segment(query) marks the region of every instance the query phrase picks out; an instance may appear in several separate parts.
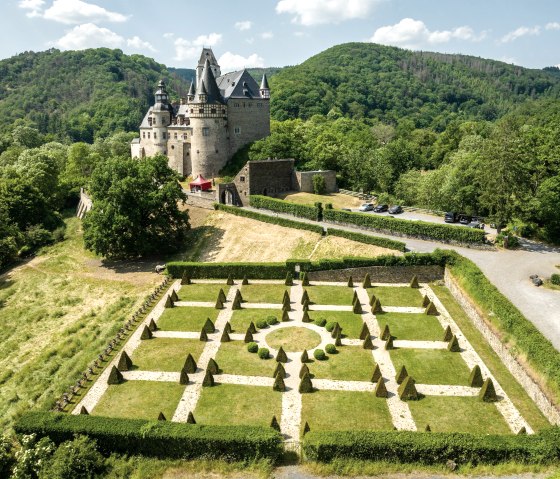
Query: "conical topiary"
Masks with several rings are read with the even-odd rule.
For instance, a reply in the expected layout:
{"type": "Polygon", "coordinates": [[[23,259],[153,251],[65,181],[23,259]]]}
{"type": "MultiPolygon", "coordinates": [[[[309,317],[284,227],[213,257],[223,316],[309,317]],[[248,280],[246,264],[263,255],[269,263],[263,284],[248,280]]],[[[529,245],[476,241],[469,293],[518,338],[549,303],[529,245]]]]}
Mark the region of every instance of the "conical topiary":
{"type": "Polygon", "coordinates": [[[182,274],[181,285],[189,285],[191,284],[191,280],[189,275],[188,275],[186,271],[182,274]]]}
{"type": "Polygon", "coordinates": [[[243,285],[248,285],[249,283],[248,279],[246,275],[244,275],[244,276],[241,283],[243,285]]]}
{"type": "Polygon", "coordinates": [[[274,391],[283,392],[286,390],[285,384],[283,378],[279,373],[274,379],[273,388],[274,391]]]}
{"type": "Polygon", "coordinates": [[[388,393],[386,387],[384,379],[380,376],[376,384],[374,392],[376,397],[384,398],[388,398],[388,393]]]}
{"type": "Polygon", "coordinates": [[[307,301],[305,301],[302,306],[302,310],[305,311],[309,311],[309,302],[307,301]]]}
{"type": "Polygon", "coordinates": [[[214,377],[213,376],[211,372],[207,370],[204,378],[202,384],[203,387],[211,387],[215,385],[214,377]]]}
{"type": "Polygon", "coordinates": [[[175,290],[173,288],[170,296],[172,301],[175,302],[179,301],[179,298],[175,290]]]}
{"type": "Polygon", "coordinates": [[[187,385],[189,382],[189,377],[185,369],[186,368],[183,368],[180,373],[180,377],[179,382],[181,385],[187,385]]]}
{"type": "Polygon", "coordinates": [[[124,380],[122,373],[113,365],[108,378],[107,383],[110,385],[114,385],[122,383],[124,380]]]}
{"type": "Polygon", "coordinates": [[[377,297],[372,307],[372,312],[373,314],[377,314],[383,312],[383,310],[379,299],[377,297]]]}
{"type": "Polygon", "coordinates": [[[187,373],[191,374],[195,373],[197,369],[197,365],[196,362],[193,357],[192,354],[189,353],[185,361],[183,368],[187,373]]]}
{"type": "Polygon", "coordinates": [[[168,295],[166,299],[164,307],[167,308],[173,308],[174,306],[174,305],[173,301],[169,295],[168,295]]]}
{"type": "Polygon", "coordinates": [[[309,296],[307,290],[304,289],[301,300],[301,304],[303,305],[306,302],[310,303],[309,302],[309,296]]]}
{"type": "Polygon", "coordinates": [[[484,382],[478,396],[482,401],[487,402],[494,402],[499,401],[491,378],[487,378],[484,382]]]}
{"type": "Polygon", "coordinates": [[[360,340],[364,340],[366,336],[370,334],[369,328],[368,327],[366,323],[363,323],[361,331],[359,337],[360,340]]]}
{"type": "Polygon", "coordinates": [[[451,330],[450,325],[447,325],[443,337],[443,341],[448,342],[452,339],[453,335],[453,334],[451,330]]]}
{"type": "Polygon", "coordinates": [[[397,374],[396,376],[396,380],[397,384],[401,384],[408,375],[408,373],[405,366],[403,365],[400,370],[397,374]]]}
{"type": "Polygon", "coordinates": [[[150,323],[149,321],[148,327],[152,332],[157,330],[158,329],[156,324],[153,318],[151,318],[150,323]]]}
{"type": "Polygon", "coordinates": [[[234,284],[233,278],[231,274],[229,274],[226,281],[226,284],[230,286],[234,284]]]}
{"type": "Polygon", "coordinates": [[[124,351],[123,351],[120,356],[117,367],[120,371],[130,371],[133,365],[132,361],[128,354],[124,351]]]}
{"type": "Polygon", "coordinates": [[[278,375],[279,375],[283,378],[287,377],[286,376],[286,372],[284,367],[282,363],[281,362],[277,362],[277,364],[273,374],[273,377],[275,377],[278,375]]]}
{"type": "Polygon", "coordinates": [[[460,352],[461,349],[460,348],[458,340],[456,336],[457,335],[453,335],[449,343],[448,344],[447,349],[451,352],[460,352]]]}
{"type": "Polygon", "coordinates": [[[196,424],[196,421],[192,412],[189,411],[186,423],[189,424],[196,424]]]}
{"type": "Polygon", "coordinates": [[[205,329],[203,327],[200,333],[199,340],[203,342],[207,342],[208,340],[208,335],[205,329]]]}
{"type": "Polygon", "coordinates": [[[438,315],[438,311],[434,303],[430,301],[430,302],[426,308],[425,313],[425,314],[430,315],[438,315]]]}
{"type": "Polygon", "coordinates": [[[238,310],[242,309],[241,302],[241,301],[238,296],[235,296],[235,297],[232,303],[232,310],[238,310]]]}
{"type": "Polygon", "coordinates": [[[287,286],[293,286],[293,277],[292,273],[288,272],[286,276],[286,278],[284,284],[287,286]]]}
{"type": "Polygon", "coordinates": [[[302,286],[309,286],[310,284],[309,280],[308,275],[305,271],[303,274],[302,272],[302,279],[301,277],[302,282],[302,286]]]}
{"type": "Polygon", "coordinates": [[[419,288],[419,284],[417,275],[414,275],[409,284],[410,287],[413,288],[419,288]]]}
{"type": "Polygon", "coordinates": [[[347,286],[351,288],[353,288],[354,285],[353,282],[352,276],[349,276],[347,283],[347,286]]]}
{"type": "Polygon", "coordinates": [[[431,428],[429,424],[426,424],[424,431],[427,432],[431,432],[431,428]]]}
{"type": "Polygon", "coordinates": [[[216,361],[212,358],[211,358],[208,363],[207,370],[208,371],[213,375],[216,375],[220,373],[220,370],[218,365],[216,361]]]}
{"type": "Polygon", "coordinates": [[[282,303],[288,302],[289,305],[290,300],[290,296],[287,290],[284,290],[282,301],[282,303]]]}
{"type": "Polygon", "coordinates": [[[224,305],[221,299],[218,296],[218,298],[215,305],[215,309],[223,309],[224,307],[224,305]]]}
{"type": "Polygon", "coordinates": [[[308,368],[307,364],[303,364],[300,370],[299,375],[300,379],[302,379],[305,374],[309,374],[308,375],[310,374],[309,366],[308,368]]]}
{"type": "Polygon", "coordinates": [[[274,429],[279,432],[280,432],[280,426],[277,420],[276,416],[273,416],[270,425],[270,427],[274,429]]]}
{"type": "Polygon", "coordinates": [[[307,421],[306,421],[304,425],[303,432],[303,436],[305,436],[309,431],[310,433],[310,427],[307,421]]]}
{"type": "Polygon", "coordinates": [[[352,305],[353,305],[357,302],[359,301],[358,296],[356,291],[354,289],[352,301],[352,305]]]}
{"type": "Polygon", "coordinates": [[[223,342],[230,342],[231,340],[231,339],[228,332],[225,330],[224,330],[221,337],[220,341],[223,342]]]}
{"type": "Polygon", "coordinates": [[[353,313],[356,314],[362,314],[363,311],[362,310],[361,303],[358,301],[356,301],[353,305],[353,313]]]}
{"type": "Polygon", "coordinates": [[[285,322],[290,320],[289,315],[287,311],[283,311],[282,314],[282,322],[285,322]]]}
{"type": "Polygon", "coordinates": [[[253,335],[249,329],[246,332],[244,339],[244,342],[247,343],[253,342],[253,335]]]}
{"type": "Polygon", "coordinates": [[[203,329],[208,333],[214,333],[215,331],[215,327],[214,323],[209,319],[211,318],[207,318],[204,324],[203,329]]]}
{"type": "Polygon", "coordinates": [[[277,362],[286,363],[288,362],[288,358],[285,352],[281,346],[278,351],[277,355],[276,356],[276,360],[277,362]]]}
{"type": "Polygon", "coordinates": [[[308,311],[304,311],[303,314],[302,318],[302,322],[307,323],[311,322],[311,320],[308,311]]]}
{"type": "Polygon", "coordinates": [[[385,324],[380,337],[384,341],[388,340],[391,336],[390,330],[388,324],[385,324]]]}
{"type": "Polygon", "coordinates": [[[291,311],[291,308],[290,304],[284,303],[282,306],[282,310],[283,312],[287,312],[291,311]]]}
{"type": "Polygon", "coordinates": [[[300,382],[298,390],[300,394],[309,393],[313,392],[313,387],[311,379],[309,374],[308,373],[303,375],[300,382]]]}
{"type": "Polygon", "coordinates": [[[331,336],[332,338],[336,337],[337,332],[339,331],[340,327],[338,322],[334,322],[334,324],[333,328],[331,332],[331,336]]]}
{"type": "Polygon", "coordinates": [[[89,415],[89,413],[85,406],[82,405],[80,411],[79,415],[89,415]]]}
{"type": "Polygon", "coordinates": [[[140,337],[141,340],[145,340],[152,339],[153,335],[147,325],[146,326],[145,324],[140,337]]]}
{"type": "Polygon", "coordinates": [[[309,359],[308,355],[307,350],[304,349],[301,356],[301,361],[302,363],[306,363],[310,360],[309,359]]]}
{"type": "Polygon", "coordinates": [[[235,298],[238,298],[239,302],[242,303],[244,301],[240,290],[238,288],[235,293],[235,298]]]}
{"type": "Polygon", "coordinates": [[[229,334],[233,332],[231,325],[229,321],[228,320],[224,326],[224,331],[225,331],[229,334]]]}
{"type": "Polygon", "coordinates": [[[164,412],[160,412],[157,419],[159,421],[166,421],[166,418],[164,414],[162,413],[164,412]]]}
{"type": "Polygon", "coordinates": [[[374,383],[375,383],[382,377],[380,369],[378,364],[376,364],[372,375],[371,382],[374,383]]]}
{"type": "Polygon", "coordinates": [[[335,338],[335,346],[342,346],[342,336],[341,329],[339,329],[335,338]]]}
{"type": "Polygon", "coordinates": [[[469,386],[472,387],[482,387],[484,383],[480,367],[476,364],[471,371],[469,377],[469,386]]]}
{"type": "Polygon", "coordinates": [[[401,400],[415,400],[419,399],[419,395],[415,386],[415,380],[411,376],[407,376],[404,380],[400,385],[398,389],[398,395],[401,400]]]}
{"type": "Polygon", "coordinates": [[[362,286],[364,288],[371,288],[372,286],[370,277],[369,273],[366,273],[366,274],[363,281],[362,286]]]}
{"type": "Polygon", "coordinates": [[[367,349],[372,350],[374,349],[372,341],[371,336],[369,333],[364,340],[363,343],[363,349],[367,349]]]}
{"type": "Polygon", "coordinates": [[[526,427],[524,426],[522,427],[521,427],[517,433],[517,435],[526,435],[527,433],[526,427]]]}
{"type": "Polygon", "coordinates": [[[376,298],[375,294],[372,294],[372,295],[369,301],[369,305],[372,306],[373,306],[377,298],[376,298]]]}
{"type": "Polygon", "coordinates": [[[253,321],[251,321],[249,327],[248,326],[248,331],[249,331],[253,334],[257,333],[257,329],[253,321]]]}
{"type": "Polygon", "coordinates": [[[429,297],[425,295],[423,296],[422,307],[425,308],[429,305],[430,301],[429,297]]]}
{"type": "Polygon", "coordinates": [[[222,303],[225,303],[227,299],[223,289],[221,287],[218,294],[218,297],[222,303]]]}

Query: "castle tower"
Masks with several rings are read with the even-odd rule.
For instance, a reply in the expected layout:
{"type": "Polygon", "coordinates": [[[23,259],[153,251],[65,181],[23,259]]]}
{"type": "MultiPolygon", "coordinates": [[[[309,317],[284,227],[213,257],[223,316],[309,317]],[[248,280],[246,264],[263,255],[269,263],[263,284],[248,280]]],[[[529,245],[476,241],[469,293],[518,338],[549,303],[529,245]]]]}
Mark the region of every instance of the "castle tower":
{"type": "Polygon", "coordinates": [[[263,74],[261,82],[260,89],[261,97],[264,99],[270,99],[270,90],[266,74],[263,74]]]}
{"type": "Polygon", "coordinates": [[[221,70],[213,52],[210,48],[203,48],[197,67],[196,72],[196,81],[197,87],[200,82],[205,65],[206,61],[208,61],[211,70],[215,79],[221,76],[221,70]]]}
{"type": "Polygon", "coordinates": [[[152,114],[149,120],[151,122],[153,143],[152,144],[152,154],[160,153],[163,154],[167,154],[168,127],[171,122],[171,117],[173,109],[171,104],[169,102],[168,94],[166,90],[164,81],[160,80],[157,91],[155,93],[155,103],[152,109],[152,114]]]}

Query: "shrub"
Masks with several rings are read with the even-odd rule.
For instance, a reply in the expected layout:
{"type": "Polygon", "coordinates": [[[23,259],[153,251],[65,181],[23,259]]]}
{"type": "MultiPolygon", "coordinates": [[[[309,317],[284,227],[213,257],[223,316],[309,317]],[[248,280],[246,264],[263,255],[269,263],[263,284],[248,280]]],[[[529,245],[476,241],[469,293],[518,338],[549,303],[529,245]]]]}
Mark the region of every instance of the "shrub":
{"type": "Polygon", "coordinates": [[[325,353],[322,349],[315,349],[313,353],[314,358],[321,361],[325,360],[327,357],[325,353]]]}
{"type": "Polygon", "coordinates": [[[309,359],[308,355],[307,350],[304,349],[301,356],[301,361],[302,363],[306,363],[310,360],[309,359]]]}
{"type": "Polygon", "coordinates": [[[302,306],[305,302],[309,302],[309,297],[308,293],[306,289],[304,289],[301,300],[301,302],[302,306]]]}
{"type": "Polygon", "coordinates": [[[153,332],[158,330],[157,326],[153,318],[151,318],[149,323],[148,326],[148,328],[153,332]]]}
{"type": "Polygon", "coordinates": [[[268,359],[270,354],[269,349],[263,347],[258,349],[258,355],[260,359],[268,359]]]}
{"type": "Polygon", "coordinates": [[[256,325],[258,329],[264,329],[268,328],[269,325],[266,319],[265,318],[257,320],[256,325]]]}
{"type": "Polygon", "coordinates": [[[173,288],[172,291],[170,295],[172,301],[175,302],[179,301],[179,298],[175,290],[173,288]]]}
{"type": "Polygon", "coordinates": [[[164,412],[160,412],[157,419],[159,421],[166,421],[166,418],[164,414],[162,413],[164,412]]]}
{"type": "Polygon", "coordinates": [[[230,273],[227,278],[226,283],[226,284],[232,286],[230,285],[234,285],[234,281],[232,276],[231,273],[230,273]]]}
{"type": "Polygon", "coordinates": [[[228,333],[228,334],[232,333],[233,329],[232,330],[231,323],[228,321],[227,321],[224,326],[224,331],[228,333]]]}
{"type": "Polygon", "coordinates": [[[192,283],[190,277],[186,271],[182,274],[181,281],[181,285],[189,285],[192,283]]]}
{"type": "Polygon", "coordinates": [[[302,287],[303,286],[309,286],[310,284],[308,276],[306,272],[303,272],[301,276],[302,287]]]}
{"type": "Polygon", "coordinates": [[[366,273],[362,285],[363,288],[370,288],[372,287],[371,280],[369,273],[366,273]]]}
{"type": "Polygon", "coordinates": [[[430,302],[426,308],[425,313],[427,315],[437,315],[439,314],[437,309],[434,303],[430,301],[430,302]]]}
{"type": "Polygon", "coordinates": [[[362,313],[362,309],[361,305],[359,301],[356,301],[353,305],[353,313],[356,314],[360,314],[362,313]]]}
{"type": "Polygon", "coordinates": [[[230,342],[231,340],[231,339],[228,332],[224,328],[224,330],[220,339],[221,342],[230,342]]]}
{"type": "Polygon", "coordinates": [[[84,405],[82,405],[80,410],[79,414],[88,415],[89,415],[89,413],[87,409],[84,405]]]}
{"type": "Polygon", "coordinates": [[[186,423],[189,424],[196,424],[196,421],[192,412],[190,411],[189,411],[186,423]]]}
{"type": "Polygon", "coordinates": [[[446,329],[445,329],[443,337],[443,341],[448,342],[453,338],[453,334],[449,325],[447,325],[446,329]]]}
{"type": "Polygon", "coordinates": [[[331,354],[335,354],[339,352],[334,344],[327,344],[325,347],[325,349],[326,353],[331,354]]]}
{"type": "Polygon", "coordinates": [[[306,300],[303,304],[302,306],[302,310],[305,312],[308,312],[309,310],[309,301],[306,300]]]}
{"type": "Polygon", "coordinates": [[[305,374],[310,374],[310,371],[308,366],[306,365],[308,364],[303,364],[300,370],[299,374],[299,378],[302,379],[305,374]]]}
{"type": "Polygon", "coordinates": [[[336,322],[335,321],[334,326],[331,332],[331,337],[334,338],[339,334],[341,330],[340,326],[338,322],[336,322]]]}
{"type": "Polygon", "coordinates": [[[335,321],[328,321],[325,326],[325,328],[328,332],[332,332],[335,327],[335,325],[338,323],[335,321]]]}
{"type": "Polygon", "coordinates": [[[459,352],[461,351],[458,340],[456,336],[457,335],[453,335],[447,346],[448,351],[453,352],[459,352]]]}
{"type": "Polygon", "coordinates": [[[482,401],[487,402],[494,402],[498,401],[496,393],[492,380],[488,377],[484,382],[482,386],[478,396],[482,401]]]}
{"type": "Polygon", "coordinates": [[[286,302],[289,306],[290,302],[290,296],[287,290],[285,290],[283,294],[282,304],[283,303],[284,305],[286,302]]]}
{"type": "Polygon", "coordinates": [[[403,365],[400,370],[396,376],[396,381],[398,385],[402,384],[402,383],[407,376],[408,378],[408,373],[405,366],[403,365]]]}
{"type": "Polygon", "coordinates": [[[279,432],[280,432],[280,426],[277,420],[276,416],[273,415],[270,425],[271,428],[279,432]]]}
{"type": "Polygon", "coordinates": [[[63,479],[75,479],[95,477],[101,477],[106,470],[105,459],[98,450],[96,441],[89,438],[83,435],[79,435],[73,440],[62,443],[54,453],[49,461],[47,461],[41,471],[41,477],[63,479]]]}
{"type": "Polygon", "coordinates": [[[386,341],[384,346],[385,350],[390,350],[394,349],[393,337],[391,335],[387,341],[386,341]]]}
{"type": "Polygon", "coordinates": [[[320,209],[316,206],[303,205],[265,196],[255,195],[251,195],[249,198],[250,206],[260,209],[265,209],[278,212],[290,214],[295,216],[317,221],[320,217],[320,209]]]}
{"type": "Polygon", "coordinates": [[[417,275],[414,275],[410,282],[409,287],[414,288],[420,288],[417,275]]]}
{"type": "Polygon", "coordinates": [[[387,398],[388,396],[388,392],[383,378],[379,377],[376,384],[374,392],[376,397],[383,398],[387,398]]]}
{"type": "Polygon", "coordinates": [[[173,301],[170,296],[167,296],[164,306],[166,308],[173,308],[174,306],[174,305],[173,301]]]}
{"type": "Polygon", "coordinates": [[[283,378],[287,377],[286,376],[286,372],[284,367],[282,363],[281,362],[277,362],[277,364],[273,374],[273,377],[275,377],[278,375],[279,375],[283,378]]]}
{"type": "Polygon", "coordinates": [[[269,325],[273,325],[278,324],[278,321],[277,317],[273,316],[268,316],[266,319],[267,324],[269,325]]]}
{"type": "Polygon", "coordinates": [[[339,328],[336,335],[335,340],[335,346],[342,346],[342,335],[341,331],[343,331],[339,328]]]}
{"type": "Polygon", "coordinates": [[[276,357],[276,361],[280,363],[286,363],[288,362],[288,358],[285,352],[281,346],[278,351],[276,357]]]}
{"type": "Polygon", "coordinates": [[[215,331],[215,327],[214,323],[209,319],[211,318],[207,318],[203,326],[203,329],[208,333],[214,333],[215,331]]]}
{"type": "Polygon", "coordinates": [[[124,379],[121,372],[113,365],[107,380],[108,385],[116,385],[121,383],[125,380],[124,379]]]}
{"type": "Polygon", "coordinates": [[[476,364],[471,371],[469,376],[469,380],[468,383],[470,387],[482,387],[484,383],[480,367],[476,364]]]}
{"type": "Polygon", "coordinates": [[[400,385],[398,389],[398,395],[401,400],[418,400],[419,396],[415,386],[415,380],[411,376],[407,376],[400,385]]]}
{"type": "Polygon", "coordinates": [[[303,436],[305,436],[309,431],[310,433],[310,427],[307,421],[306,421],[304,425],[303,432],[303,436]]]}
{"type": "Polygon", "coordinates": [[[183,368],[187,373],[191,374],[195,373],[197,369],[197,365],[191,353],[189,353],[185,361],[183,368]]]}
{"type": "Polygon", "coordinates": [[[220,370],[218,365],[216,361],[212,358],[211,358],[208,363],[207,370],[213,375],[219,374],[220,372],[220,370]]]}
{"type": "Polygon", "coordinates": [[[313,387],[311,379],[309,373],[305,373],[301,379],[298,390],[300,394],[308,393],[312,393],[313,391],[313,387]]]}
{"type": "Polygon", "coordinates": [[[238,277],[247,276],[256,279],[283,279],[286,275],[287,270],[286,263],[213,263],[191,262],[169,262],[166,269],[173,278],[180,278],[185,274],[192,278],[206,279],[221,278],[226,278],[230,274],[238,277]]]}
{"type": "Polygon", "coordinates": [[[282,322],[286,322],[290,320],[289,315],[287,311],[283,311],[282,314],[282,322]]]}
{"type": "Polygon", "coordinates": [[[253,336],[253,335],[249,329],[246,332],[244,339],[244,342],[247,343],[252,343],[254,339],[253,336]]]}
{"type": "Polygon", "coordinates": [[[364,322],[362,326],[362,327],[359,338],[360,340],[364,340],[368,334],[369,336],[370,334],[370,332],[366,323],[364,322]]]}
{"type": "Polygon", "coordinates": [[[119,371],[129,371],[132,367],[132,361],[126,352],[127,351],[123,351],[120,356],[117,367],[119,371]]]}
{"type": "Polygon", "coordinates": [[[378,379],[382,377],[380,369],[378,364],[376,363],[372,376],[371,381],[373,383],[377,383],[378,379]]]}
{"type": "Polygon", "coordinates": [[[560,274],[555,273],[551,275],[550,282],[555,285],[560,285],[560,274]]]}
{"type": "Polygon", "coordinates": [[[4,435],[0,437],[0,477],[4,477],[6,478],[10,477],[10,471],[15,460],[14,456],[12,439],[11,439],[4,435]]]}
{"type": "Polygon", "coordinates": [[[349,276],[347,283],[347,286],[351,288],[355,287],[354,286],[352,276],[349,276]]]}
{"type": "Polygon", "coordinates": [[[325,318],[319,318],[314,321],[314,322],[317,326],[322,327],[324,327],[325,326],[327,322],[325,318]]]}
{"type": "Polygon", "coordinates": [[[313,190],[316,195],[323,195],[326,191],[326,182],[324,176],[319,174],[316,174],[312,176],[312,178],[313,190]]]}
{"type": "Polygon", "coordinates": [[[224,305],[219,296],[215,304],[215,309],[223,309],[224,307],[224,305]]]}
{"type": "Polygon", "coordinates": [[[189,377],[185,369],[186,368],[183,368],[180,373],[180,375],[179,384],[183,385],[187,385],[189,382],[189,377]]]}
{"type": "Polygon", "coordinates": [[[202,384],[203,387],[211,387],[215,386],[215,382],[214,378],[212,374],[209,370],[207,370],[204,377],[202,384]]]}
{"type": "Polygon", "coordinates": [[[328,235],[341,237],[358,242],[377,246],[403,252],[407,251],[405,243],[391,239],[373,236],[361,233],[331,228],[327,228],[327,233],[328,235]]]}
{"type": "Polygon", "coordinates": [[[428,296],[425,295],[423,296],[422,307],[425,308],[430,304],[430,300],[428,296]]]}
{"type": "Polygon", "coordinates": [[[375,294],[372,293],[371,297],[369,301],[369,305],[372,306],[375,304],[376,298],[375,294]]]}
{"type": "Polygon", "coordinates": [[[204,328],[200,331],[199,340],[203,342],[207,342],[208,340],[208,334],[204,328]]]}
{"type": "Polygon", "coordinates": [[[243,285],[249,285],[249,281],[246,275],[244,275],[241,283],[243,285]]]}
{"type": "Polygon", "coordinates": [[[275,377],[273,385],[273,390],[275,391],[282,392],[286,391],[285,383],[284,382],[283,377],[279,374],[275,376],[275,377]]]}
{"type": "Polygon", "coordinates": [[[284,284],[287,286],[293,286],[293,277],[292,273],[288,272],[286,275],[286,278],[284,284]]]}
{"type": "Polygon", "coordinates": [[[375,314],[382,313],[383,311],[380,301],[378,298],[376,298],[374,303],[372,306],[372,313],[375,314]]]}
{"type": "Polygon", "coordinates": [[[388,325],[386,323],[385,325],[380,336],[383,341],[384,341],[388,340],[391,336],[390,330],[388,325]]]}
{"type": "Polygon", "coordinates": [[[371,336],[369,333],[365,338],[362,345],[363,349],[373,350],[374,349],[372,341],[371,336]]]}
{"type": "Polygon", "coordinates": [[[238,310],[242,309],[241,302],[240,298],[236,296],[233,301],[232,306],[232,310],[238,310]]]}
{"type": "Polygon", "coordinates": [[[255,325],[251,320],[249,327],[248,326],[248,331],[249,331],[253,334],[257,333],[257,330],[255,325]]]}
{"type": "Polygon", "coordinates": [[[257,353],[259,348],[257,343],[253,342],[251,342],[247,344],[247,351],[250,353],[257,353]]]}

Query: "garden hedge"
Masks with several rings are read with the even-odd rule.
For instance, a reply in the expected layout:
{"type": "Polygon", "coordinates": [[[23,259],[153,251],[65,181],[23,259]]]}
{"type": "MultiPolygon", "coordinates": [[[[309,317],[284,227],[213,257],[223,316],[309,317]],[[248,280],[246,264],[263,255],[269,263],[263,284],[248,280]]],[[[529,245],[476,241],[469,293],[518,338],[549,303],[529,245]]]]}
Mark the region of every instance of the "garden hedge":
{"type": "Polygon", "coordinates": [[[250,460],[256,458],[264,458],[277,459],[282,452],[282,436],[272,428],[241,426],[207,426],[191,424],[174,423],[169,421],[150,421],[138,419],[124,419],[45,412],[30,412],[21,417],[15,425],[15,431],[19,434],[36,434],[40,437],[48,437],[57,444],[73,439],[75,434],[84,434],[96,440],[101,451],[108,453],[116,452],[133,455],[188,459],[199,457],[224,458],[231,460],[250,460]]]}
{"type": "Polygon", "coordinates": [[[327,235],[342,237],[347,239],[366,244],[368,244],[404,252],[406,251],[406,247],[405,243],[391,239],[372,236],[366,234],[331,228],[327,228],[327,235]]]}
{"type": "Polygon", "coordinates": [[[210,263],[188,262],[169,262],[167,265],[167,272],[175,278],[181,278],[185,271],[193,279],[222,278],[227,278],[229,274],[238,279],[245,275],[252,279],[284,279],[287,271],[285,263],[210,263]]]}
{"type": "Polygon", "coordinates": [[[529,463],[551,463],[560,459],[560,428],[555,427],[544,430],[534,435],[472,435],[474,434],[395,431],[391,432],[362,431],[310,432],[304,436],[303,449],[307,458],[311,460],[327,462],[337,458],[347,458],[359,460],[370,460],[403,463],[444,464],[450,459],[460,464],[473,463],[495,464],[510,461],[529,463]]]}
{"type": "Polygon", "coordinates": [[[295,216],[317,221],[321,219],[322,213],[322,207],[321,203],[316,204],[315,206],[305,205],[259,195],[250,195],[249,200],[250,206],[255,208],[290,214],[295,216]]]}

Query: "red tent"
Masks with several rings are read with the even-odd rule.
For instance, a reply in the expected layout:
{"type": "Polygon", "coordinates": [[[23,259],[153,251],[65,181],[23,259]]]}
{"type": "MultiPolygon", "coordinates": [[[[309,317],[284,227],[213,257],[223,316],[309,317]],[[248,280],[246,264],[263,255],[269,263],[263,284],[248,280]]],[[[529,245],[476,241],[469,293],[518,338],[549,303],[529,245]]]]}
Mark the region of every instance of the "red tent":
{"type": "Polygon", "coordinates": [[[196,179],[189,183],[189,188],[190,186],[191,191],[197,191],[201,190],[203,191],[210,190],[212,187],[212,183],[210,180],[206,180],[202,175],[198,175],[196,179]]]}

